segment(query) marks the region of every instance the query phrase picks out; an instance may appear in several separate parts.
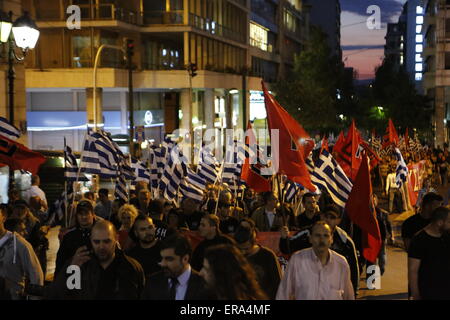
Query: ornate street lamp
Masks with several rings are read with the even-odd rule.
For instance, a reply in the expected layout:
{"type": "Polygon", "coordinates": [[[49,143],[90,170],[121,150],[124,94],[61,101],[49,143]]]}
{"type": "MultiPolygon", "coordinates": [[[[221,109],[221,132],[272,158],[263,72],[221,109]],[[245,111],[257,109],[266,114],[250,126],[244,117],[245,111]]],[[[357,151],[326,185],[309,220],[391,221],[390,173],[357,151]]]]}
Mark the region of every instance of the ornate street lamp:
{"type": "Polygon", "coordinates": [[[34,49],[38,40],[40,34],[34,21],[29,16],[27,11],[12,24],[12,12],[10,11],[8,15],[1,11],[0,12],[0,41],[4,43],[8,42],[9,46],[8,51],[8,63],[9,103],[9,122],[14,125],[14,82],[15,76],[14,63],[17,61],[23,61],[29,49],[34,49]],[[16,46],[22,50],[22,56],[18,56],[15,51],[16,46]]]}

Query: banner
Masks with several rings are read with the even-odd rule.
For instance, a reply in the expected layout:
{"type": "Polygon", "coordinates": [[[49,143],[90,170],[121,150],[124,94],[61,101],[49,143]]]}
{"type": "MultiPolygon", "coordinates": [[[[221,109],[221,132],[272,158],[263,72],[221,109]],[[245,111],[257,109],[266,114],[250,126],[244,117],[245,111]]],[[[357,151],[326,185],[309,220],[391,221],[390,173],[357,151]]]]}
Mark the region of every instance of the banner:
{"type": "Polygon", "coordinates": [[[423,179],[426,175],[426,162],[427,161],[423,160],[419,162],[408,166],[408,171],[409,169],[408,175],[407,186],[410,203],[413,208],[417,202],[419,190],[422,188],[423,183],[423,179]]]}

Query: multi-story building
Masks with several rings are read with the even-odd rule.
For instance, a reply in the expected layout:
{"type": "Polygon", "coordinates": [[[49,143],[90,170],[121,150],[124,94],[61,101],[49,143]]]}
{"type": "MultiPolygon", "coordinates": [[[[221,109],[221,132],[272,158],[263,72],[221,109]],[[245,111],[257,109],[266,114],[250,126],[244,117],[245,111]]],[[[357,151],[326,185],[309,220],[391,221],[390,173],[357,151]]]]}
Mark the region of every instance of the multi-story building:
{"type": "MultiPolygon", "coordinates": [[[[300,51],[307,32],[307,20],[300,1],[287,0],[47,0],[27,0],[25,7],[36,21],[41,33],[36,49],[27,60],[26,71],[28,138],[30,148],[62,150],[64,137],[75,150],[80,150],[87,123],[94,121],[93,100],[93,66],[97,49],[103,44],[122,46],[124,38],[133,39],[135,45],[133,81],[134,92],[135,126],[145,126],[145,136],[158,142],[164,135],[178,128],[197,130],[208,128],[243,128],[253,109],[265,108],[251,93],[261,90],[260,80],[275,81],[292,65],[293,54],[300,51]],[[70,15],[65,12],[71,4],[81,8],[81,29],[68,29],[66,20],[70,15]],[[191,63],[197,64],[197,76],[191,78],[185,67],[191,63]]],[[[98,123],[114,135],[128,134],[128,77],[120,50],[106,48],[101,55],[97,77],[96,106],[98,123]]]]}
{"type": "Polygon", "coordinates": [[[425,63],[423,77],[423,86],[426,94],[430,99],[433,112],[432,120],[435,133],[435,145],[442,148],[444,144],[449,141],[449,132],[448,128],[450,119],[450,112],[449,108],[450,98],[450,48],[447,43],[450,38],[450,1],[446,0],[429,0],[424,2],[425,15],[422,33],[424,37],[424,41],[423,58],[425,63]]]}
{"type": "Polygon", "coordinates": [[[385,59],[390,61],[394,66],[395,70],[399,71],[400,67],[404,67],[404,24],[400,23],[389,23],[387,26],[387,32],[385,37],[386,43],[384,49],[384,53],[385,59]]]}
{"type": "Polygon", "coordinates": [[[318,1],[314,0],[304,0],[304,3],[310,7],[309,17],[311,25],[319,27],[328,35],[328,44],[331,50],[332,54],[338,57],[339,61],[342,60],[341,37],[341,8],[339,0],[322,0],[318,1]]]}

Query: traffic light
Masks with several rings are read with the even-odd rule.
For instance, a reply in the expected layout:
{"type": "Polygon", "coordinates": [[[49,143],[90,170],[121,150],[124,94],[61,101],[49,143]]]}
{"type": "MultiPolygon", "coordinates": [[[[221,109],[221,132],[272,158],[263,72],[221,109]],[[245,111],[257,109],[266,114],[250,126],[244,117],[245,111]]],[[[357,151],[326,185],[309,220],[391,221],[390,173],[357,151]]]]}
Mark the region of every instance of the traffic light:
{"type": "Polygon", "coordinates": [[[133,56],[134,52],[134,40],[132,39],[126,39],[126,48],[127,52],[126,50],[128,56],[133,56]]]}
{"type": "Polygon", "coordinates": [[[192,78],[196,76],[197,75],[197,71],[198,69],[196,64],[194,63],[189,63],[187,70],[188,70],[190,75],[192,78]]]}

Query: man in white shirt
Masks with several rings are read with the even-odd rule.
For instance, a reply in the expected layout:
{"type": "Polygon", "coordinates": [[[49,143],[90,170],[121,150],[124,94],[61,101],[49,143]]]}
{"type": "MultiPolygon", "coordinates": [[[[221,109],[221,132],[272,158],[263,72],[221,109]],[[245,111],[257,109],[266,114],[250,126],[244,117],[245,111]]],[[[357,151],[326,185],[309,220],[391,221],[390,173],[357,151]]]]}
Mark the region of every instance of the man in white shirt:
{"type": "Polygon", "coordinates": [[[403,206],[404,208],[403,201],[403,196],[400,188],[398,188],[396,181],[396,175],[395,168],[391,167],[388,175],[386,179],[386,186],[385,190],[387,197],[388,195],[389,203],[389,213],[393,213],[393,209],[394,199],[396,194],[400,196],[402,200],[402,206],[401,211],[403,211],[403,206]]]}
{"type": "Polygon", "coordinates": [[[333,239],[330,226],[322,221],[318,221],[312,227],[310,239],[313,248],[301,250],[293,254],[289,261],[285,274],[278,289],[276,299],[279,300],[355,300],[354,292],[351,280],[349,266],[345,258],[330,249],[333,239]]]}
{"type": "Polygon", "coordinates": [[[40,183],[40,177],[37,175],[33,175],[31,179],[31,182],[32,186],[26,192],[23,199],[29,203],[30,198],[34,196],[38,196],[42,201],[42,206],[44,211],[48,210],[48,206],[46,196],[44,191],[39,187],[40,183]]]}

